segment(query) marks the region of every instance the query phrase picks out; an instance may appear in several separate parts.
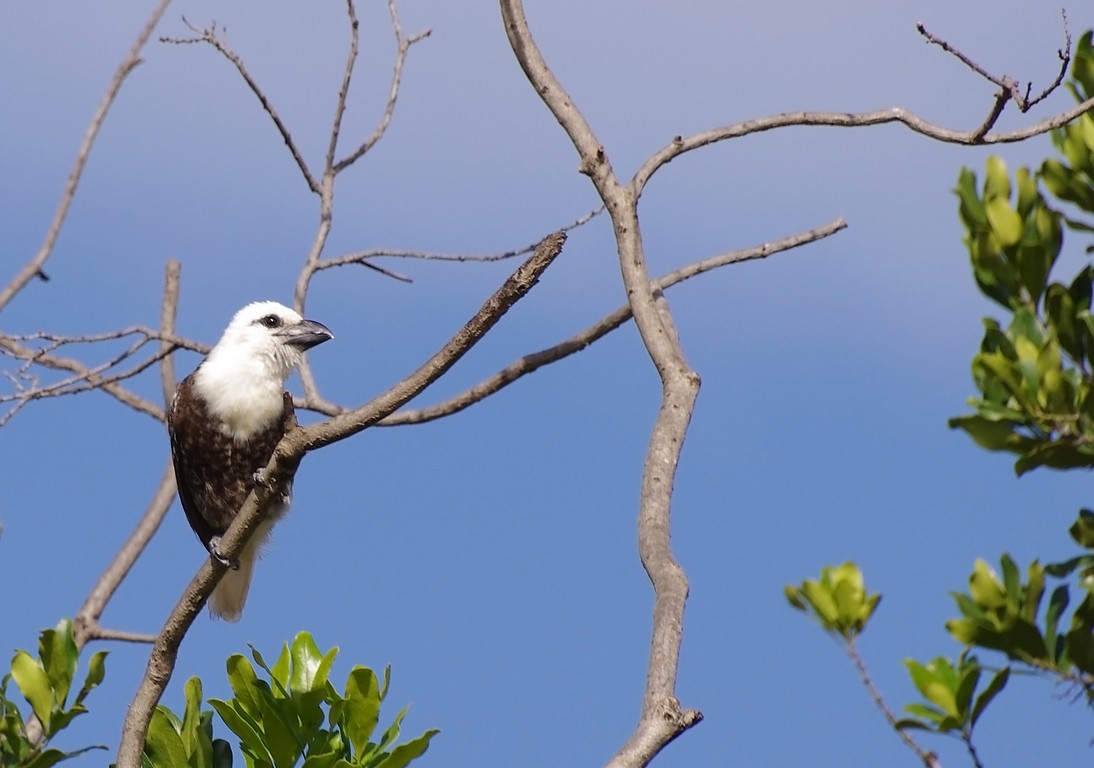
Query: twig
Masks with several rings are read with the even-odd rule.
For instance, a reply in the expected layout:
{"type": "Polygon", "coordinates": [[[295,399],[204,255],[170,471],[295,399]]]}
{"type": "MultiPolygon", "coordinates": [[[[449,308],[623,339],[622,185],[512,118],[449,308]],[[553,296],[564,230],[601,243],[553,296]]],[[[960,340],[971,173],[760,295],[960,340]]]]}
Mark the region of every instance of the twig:
{"type": "Polygon", "coordinates": [[[4,308],[24,286],[36,277],[44,281],[50,280],[42,267],[51,254],[75,195],[85,165],[105,118],[126,78],[141,63],[140,52],[172,0],[160,0],[116,71],[105,95],[98,105],[84,136],[44,241],[37,253],[0,292],[0,311],[4,308]]]}
{"type": "MultiPolygon", "coordinates": [[[[379,123],[370,136],[349,155],[333,164],[334,136],[332,136],[331,152],[328,156],[328,167],[332,167],[335,173],[340,172],[354,163],[364,155],[384,137],[393,117],[400,90],[402,74],[406,59],[410,49],[413,45],[430,36],[431,30],[427,29],[409,37],[405,35],[400,24],[394,0],[388,0],[388,4],[391,26],[395,36],[397,49],[387,101],[379,123]]],[[[349,72],[352,68],[351,60],[344,82],[344,89],[339,98],[339,109],[344,109],[346,92],[349,84],[349,72]]],[[[356,21],[354,17],[354,28],[356,31],[356,21]]]]}
{"type": "Polygon", "coordinates": [[[859,113],[813,112],[791,112],[765,117],[704,131],[686,138],[678,136],[646,160],[636,173],[630,185],[633,194],[639,194],[656,171],[682,154],[717,142],[781,128],[811,126],[852,127],[864,127],[896,122],[903,124],[914,132],[943,142],[965,145],[985,145],[1017,142],[1055,130],[1094,108],[1094,96],[1074,107],[1026,128],[1008,132],[978,135],[982,125],[971,131],[956,131],[928,122],[914,113],[899,107],[859,113]]]}
{"type": "MultiPolygon", "coordinates": [[[[497,323],[507,310],[528,293],[561,251],[566,235],[559,233],[547,238],[530,258],[518,268],[446,345],[417,370],[382,395],[354,410],[308,427],[293,426],[281,441],[263,472],[271,482],[260,486],[250,495],[221,539],[221,550],[228,559],[241,550],[276,494],[268,489],[283,487],[283,481],[292,477],[305,453],[353,435],[377,422],[423,390],[448,370],[497,323]]],[[[145,674],[127,712],[117,762],[118,768],[139,768],[145,738],[152,713],[171,677],[181,641],[224,571],[224,566],[210,558],[205,561],[171,613],[153,645],[145,674]]]]}
{"type": "MultiPolygon", "coordinates": [[[[44,354],[28,348],[9,338],[0,336],[0,352],[24,360],[31,360],[44,367],[60,370],[66,370],[77,374],[74,380],[85,380],[88,385],[85,389],[100,389],[124,404],[159,421],[164,421],[164,411],[145,398],[139,396],[116,383],[120,377],[104,377],[93,371],[90,367],[75,359],[44,354]]],[[[0,419],[0,426],[10,417],[10,412],[0,419]]],[[[146,362],[151,365],[159,359],[158,355],[146,362]]]]}
{"type": "Polygon", "coordinates": [[[258,99],[262,107],[272,120],[301,172],[310,191],[320,195],[320,189],[302,155],[297,148],[287,127],[262,89],[251,76],[240,56],[233,51],[218,38],[215,23],[206,28],[199,28],[187,21],[184,16],[183,21],[189,29],[199,35],[197,38],[185,38],[161,37],[159,42],[178,45],[205,43],[211,46],[232,63],[251,91],[258,99]]]}
{"type": "MultiPolygon", "coordinates": [[[[303,315],[310,282],[317,269],[331,226],[335,179],[340,172],[351,165],[368,151],[383,137],[392,118],[400,89],[403,66],[411,46],[428,35],[428,31],[408,39],[403,33],[393,0],[388,0],[392,28],[397,40],[397,48],[389,97],[378,126],[371,136],[346,158],[335,163],[334,158],[343,115],[349,95],[350,84],[357,57],[359,31],[353,0],[347,0],[351,37],[342,83],[335,109],[335,114],[321,186],[317,191],[320,198],[319,223],[313,241],[297,279],[294,293],[293,308],[303,315]]],[[[325,408],[337,407],[321,397],[308,361],[304,359],[298,370],[306,400],[325,408]]]]}
{"type": "Polygon", "coordinates": [[[873,681],[858,651],[855,636],[850,636],[844,640],[844,647],[872,701],[908,748],[912,750],[922,762],[926,768],[941,768],[936,755],[922,748],[904,729],[900,728],[894,713],[890,710],[873,681]]]}
{"type": "MultiPolygon", "coordinates": [[[[169,259],[165,268],[165,277],[164,296],[161,311],[160,333],[162,337],[174,336],[177,316],[181,267],[178,261],[169,259]]],[[[175,376],[173,352],[176,346],[167,341],[160,340],[161,359],[160,372],[165,405],[170,405],[175,389],[175,376]]]]}
{"type": "MultiPolygon", "coordinates": [[[[382,248],[360,251],[320,261],[316,264],[315,271],[323,270],[358,263],[376,268],[375,265],[366,264],[367,260],[386,257],[436,261],[463,262],[493,262],[505,260],[529,254],[537,247],[540,241],[515,249],[495,253],[479,254],[460,254],[405,250],[384,249],[382,248]]],[[[557,230],[568,233],[590,221],[604,211],[605,206],[601,205],[557,230]]]]}
{"type": "Polygon", "coordinates": [[[1000,88],[996,104],[993,108],[994,118],[989,117],[980,135],[986,133],[994,123],[1006,102],[1012,97],[1020,111],[1024,113],[1055,91],[1063,81],[1070,61],[1071,37],[1067,22],[1066,9],[1061,10],[1065,42],[1065,46],[1057,52],[1062,64],[1056,79],[1036,98],[1030,99],[1032,81],[1028,82],[1024,94],[1018,81],[1008,76],[994,76],[953,45],[929,32],[922,22],[916,24],[916,29],[929,43],[937,45],[958,59],[974,72],[1000,88]]]}
{"type": "Polygon", "coordinates": [[[672,553],[670,539],[670,517],[673,485],[683,443],[699,389],[699,377],[686,363],[665,297],[650,283],[637,216],[638,193],[618,182],[606,152],[573,101],[547,65],[532,38],[520,0],[501,0],[501,11],[510,46],[532,86],[569,137],[580,158],[579,170],[591,179],[612,220],[622,278],[635,323],[662,383],[661,405],[651,433],[642,474],[638,522],[639,557],[655,590],[650,652],[641,715],[637,727],[609,764],[615,768],[645,766],[670,742],[702,719],[700,711],[682,708],[674,695],[688,586],[687,577],[672,553]]]}
{"type": "Polygon", "coordinates": [[[97,581],[75,616],[75,639],[78,647],[82,647],[88,640],[101,637],[102,630],[98,623],[107,605],[161,524],[175,497],[176,481],[172,463],[168,461],[151,500],[136,526],[97,581]]]}
{"type": "MultiPolygon", "coordinates": [[[[561,360],[584,349],[628,321],[632,316],[629,304],[625,304],[575,335],[551,347],[523,356],[495,374],[445,401],[426,408],[399,411],[379,422],[376,426],[390,427],[424,423],[457,413],[492,395],[526,375],[544,366],[561,360]]],[[[842,217],[821,227],[776,241],[747,249],[728,252],[688,265],[665,275],[654,281],[655,290],[664,290],[697,275],[723,266],[762,258],[825,238],[847,227],[842,217]]]]}

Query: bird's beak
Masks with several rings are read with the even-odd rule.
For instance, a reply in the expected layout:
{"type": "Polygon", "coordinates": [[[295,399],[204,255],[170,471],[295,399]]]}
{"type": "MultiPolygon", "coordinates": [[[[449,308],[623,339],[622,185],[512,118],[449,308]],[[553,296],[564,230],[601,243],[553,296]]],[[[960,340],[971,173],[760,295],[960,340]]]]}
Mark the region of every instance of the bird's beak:
{"type": "Polygon", "coordinates": [[[315,346],[333,338],[332,332],[324,325],[316,321],[306,319],[294,325],[287,326],[275,334],[279,338],[286,344],[305,350],[315,346]]]}

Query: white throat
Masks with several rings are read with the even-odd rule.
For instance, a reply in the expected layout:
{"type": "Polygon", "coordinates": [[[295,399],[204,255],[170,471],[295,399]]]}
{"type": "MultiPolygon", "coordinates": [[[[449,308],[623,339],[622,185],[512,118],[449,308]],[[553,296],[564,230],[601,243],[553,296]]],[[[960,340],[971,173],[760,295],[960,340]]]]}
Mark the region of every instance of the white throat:
{"type": "Polygon", "coordinates": [[[211,413],[220,423],[222,431],[232,436],[237,443],[246,441],[255,434],[269,428],[282,417],[284,382],[292,369],[292,362],[276,354],[248,354],[248,350],[233,345],[226,348],[218,344],[194,374],[195,387],[208,406],[211,413]]]}

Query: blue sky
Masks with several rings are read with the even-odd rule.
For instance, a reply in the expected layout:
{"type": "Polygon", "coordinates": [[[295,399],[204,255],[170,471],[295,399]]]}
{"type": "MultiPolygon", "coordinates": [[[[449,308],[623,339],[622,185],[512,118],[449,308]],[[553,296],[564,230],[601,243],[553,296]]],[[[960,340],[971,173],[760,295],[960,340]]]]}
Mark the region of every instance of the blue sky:
{"type": "MultiPolygon", "coordinates": [[[[973,391],[967,368],[988,306],[973,288],[951,191],[961,164],[981,169],[988,152],[944,146],[892,126],[869,129],[789,129],[727,143],[682,157],[660,172],[643,195],[641,214],[650,267],[659,273],[721,251],[771,240],[845,216],[849,229],[809,248],[706,275],[669,292],[687,355],[704,382],[676,486],[673,545],[691,580],[678,696],[707,719],[660,755],[656,765],[915,765],[875,711],[838,648],[783,601],[782,586],[852,558],[884,600],[861,644],[874,676],[894,709],[916,698],[900,661],[960,652],[942,627],[976,557],[1057,560],[1073,553],[1065,529],[1089,493],[1088,477],[1040,471],[1018,481],[1006,456],[986,454],[944,425],[973,391]]],[[[200,674],[208,696],[225,695],[223,659],[252,643],[269,654],[301,628],[342,649],[336,679],[356,663],[394,667],[389,714],[412,702],[407,730],[442,729],[421,766],[599,764],[615,753],[638,718],[652,595],[635,553],[634,523],[643,450],[657,405],[657,378],[629,325],[582,353],[531,376],[460,415],[424,426],[370,431],[305,459],[291,515],[279,525],[239,625],[198,620],[185,643],[165,703],[181,708],[181,682],[200,674]]],[[[1055,76],[1061,33],[1057,9],[1016,0],[779,2],[527,2],[530,23],[544,54],[625,176],[674,135],[798,108],[854,111],[901,105],[956,129],[978,126],[991,105],[992,89],[914,32],[919,20],[991,69],[1041,86],[1055,76]]],[[[318,220],[317,207],[268,119],[228,65],[209,48],[151,43],[108,118],[48,270],[50,283],[32,283],[3,314],[5,332],[92,332],[157,322],[165,260],[183,263],[179,332],[211,344],[237,307],[263,297],[286,301],[318,220]]],[[[579,216],[597,202],[566,138],[526,83],[508,48],[495,5],[408,0],[399,7],[406,31],[434,30],[410,55],[397,114],[386,140],[341,179],[327,256],[377,246],[478,254],[524,245],[579,216]]],[[[5,480],[0,485],[0,581],[6,585],[0,651],[34,647],[38,630],[73,612],[143,511],[169,457],[163,426],[97,393],[31,405],[0,431],[5,480]]],[[[88,119],[151,4],[126,0],[104,8],[59,0],[0,5],[0,181],[4,202],[0,282],[39,247],[88,119]]],[[[307,309],[337,336],[310,356],[325,396],[354,405],[386,389],[428,357],[503,279],[513,265],[390,263],[416,280],[409,287],[356,268],[318,276],[307,309]]],[[[312,165],[320,164],[348,37],[341,3],[177,2],[157,31],[175,37],[215,19],[271,97],[312,165]]],[[[580,230],[531,296],[417,405],[437,402],[520,356],[572,335],[623,301],[609,227],[599,220],[580,230]]],[[[1090,764],[1089,713],[1043,681],[1018,680],[980,724],[980,753],[988,765],[1090,764]]],[[[177,505],[103,617],[109,627],[155,632],[205,556],[177,505]]],[[[362,2],[363,55],[343,134],[345,146],[372,130],[387,88],[392,47],[383,4],[362,2]]],[[[144,667],[147,648],[111,645],[107,680],[66,745],[116,744],[122,717],[144,667]]],[[[1052,151],[1047,138],[995,150],[1012,166],[1037,163],[1052,151]]],[[[1007,114],[999,127],[1016,128],[1071,105],[1061,93],[1034,115],[1007,114]]],[[[928,740],[947,766],[965,764],[959,743],[928,740]]],[[[149,398],[160,392],[155,374],[132,385],[149,398]]],[[[1094,21],[1072,7],[1074,37],[1094,21]]],[[[1082,243],[1072,242],[1064,271],[1078,263],[1082,243]]],[[[180,352],[179,376],[199,360],[180,352]]]]}

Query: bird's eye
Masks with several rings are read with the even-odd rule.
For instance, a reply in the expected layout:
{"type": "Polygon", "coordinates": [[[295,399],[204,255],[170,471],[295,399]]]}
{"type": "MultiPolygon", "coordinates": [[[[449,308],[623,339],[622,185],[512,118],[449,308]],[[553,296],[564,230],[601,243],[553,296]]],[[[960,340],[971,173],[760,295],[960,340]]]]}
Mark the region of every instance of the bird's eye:
{"type": "Polygon", "coordinates": [[[259,322],[267,328],[272,329],[280,327],[282,324],[281,318],[274,314],[270,314],[260,319],[259,322]]]}

